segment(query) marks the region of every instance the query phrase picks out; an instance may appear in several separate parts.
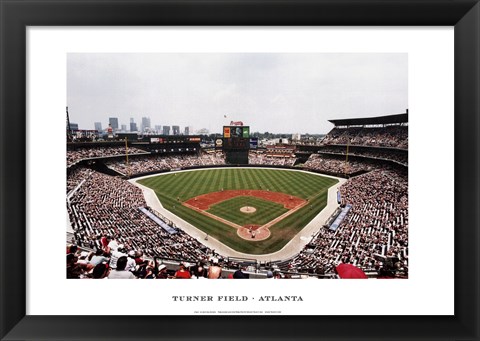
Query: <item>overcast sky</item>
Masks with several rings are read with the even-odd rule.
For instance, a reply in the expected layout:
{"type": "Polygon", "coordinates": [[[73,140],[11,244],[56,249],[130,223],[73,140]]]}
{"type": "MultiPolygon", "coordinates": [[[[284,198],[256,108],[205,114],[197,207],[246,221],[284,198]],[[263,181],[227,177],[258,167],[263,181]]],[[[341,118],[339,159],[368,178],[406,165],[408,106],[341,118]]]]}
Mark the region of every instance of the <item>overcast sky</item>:
{"type": "Polygon", "coordinates": [[[211,54],[98,54],[74,53],[67,56],[67,102],[71,122],[78,123],[80,129],[94,129],[94,122],[100,121],[104,130],[108,125],[108,117],[118,117],[120,125],[125,123],[129,127],[130,117],[134,119],[140,129],[141,117],[150,117],[152,128],[156,125],[180,125],[182,133],[186,125],[192,127],[194,132],[202,128],[220,133],[222,126],[232,121],[241,121],[251,127],[251,131],[282,133],[327,133],[332,127],[328,119],[380,116],[405,112],[408,107],[408,54],[280,54],[273,53],[211,54]]]}

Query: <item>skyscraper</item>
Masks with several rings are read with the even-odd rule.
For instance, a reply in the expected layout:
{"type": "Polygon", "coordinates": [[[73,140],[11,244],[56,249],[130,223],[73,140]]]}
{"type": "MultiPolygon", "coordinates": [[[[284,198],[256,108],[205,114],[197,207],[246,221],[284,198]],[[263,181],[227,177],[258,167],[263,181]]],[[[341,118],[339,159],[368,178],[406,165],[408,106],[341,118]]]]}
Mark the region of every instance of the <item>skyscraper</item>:
{"type": "Polygon", "coordinates": [[[145,132],[146,129],[151,127],[150,124],[150,118],[148,117],[142,117],[142,121],[141,126],[143,132],[145,132]]]}
{"type": "Polygon", "coordinates": [[[101,132],[102,130],[102,126],[101,122],[94,122],[94,126],[96,131],[101,132]]]}
{"type": "Polygon", "coordinates": [[[189,128],[187,125],[184,129],[184,135],[189,135],[189,128]]]}
{"type": "Polygon", "coordinates": [[[164,124],[163,129],[163,135],[170,135],[170,126],[165,126],[164,124]]]}
{"type": "Polygon", "coordinates": [[[121,130],[122,132],[126,132],[127,128],[126,124],[122,124],[121,126],[121,130]]]}
{"type": "Polygon", "coordinates": [[[176,125],[174,125],[173,127],[172,125],[173,135],[180,135],[180,127],[176,125]]]}
{"type": "Polygon", "coordinates": [[[157,134],[160,134],[161,132],[161,125],[155,125],[155,130],[157,134]]]}
{"type": "Polygon", "coordinates": [[[111,127],[113,130],[114,131],[118,130],[119,127],[118,122],[118,118],[116,117],[110,117],[109,119],[109,123],[111,127]]]}
{"type": "Polygon", "coordinates": [[[134,132],[138,131],[137,126],[138,125],[134,122],[134,118],[130,118],[130,132],[134,132]]]}

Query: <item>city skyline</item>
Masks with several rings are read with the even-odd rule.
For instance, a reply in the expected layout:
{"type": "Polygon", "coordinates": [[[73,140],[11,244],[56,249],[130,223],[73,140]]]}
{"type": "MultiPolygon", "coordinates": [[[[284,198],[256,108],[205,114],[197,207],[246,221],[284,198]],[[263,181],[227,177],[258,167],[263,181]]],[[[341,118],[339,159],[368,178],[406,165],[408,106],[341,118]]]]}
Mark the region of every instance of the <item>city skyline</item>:
{"type": "Polygon", "coordinates": [[[191,127],[186,125],[182,131],[181,126],[177,125],[154,125],[150,123],[150,117],[142,117],[140,125],[141,128],[139,130],[137,123],[134,118],[129,118],[129,123],[124,123],[119,121],[117,117],[109,117],[107,121],[105,127],[102,122],[98,121],[93,122],[94,129],[87,127],[87,128],[79,126],[79,124],[70,120],[71,130],[77,130],[84,131],[95,130],[101,133],[107,133],[110,126],[111,126],[114,132],[135,132],[139,133],[146,132],[155,132],[158,134],[162,134],[164,127],[170,127],[173,129],[172,134],[175,135],[188,135],[191,127]],[[111,122],[118,122],[118,127],[114,128],[115,124],[111,122]]]}
{"type": "Polygon", "coordinates": [[[223,125],[228,125],[232,121],[241,121],[250,126],[252,131],[282,133],[327,133],[332,127],[328,120],[333,119],[382,116],[392,114],[404,113],[408,107],[408,55],[404,53],[390,54],[308,54],[252,53],[218,54],[111,54],[72,53],[67,56],[67,104],[69,108],[71,122],[79,123],[79,129],[94,129],[94,122],[101,122],[104,129],[109,117],[117,117],[119,126],[126,124],[128,129],[132,116],[140,129],[142,117],[150,117],[151,125],[191,127],[192,135],[201,129],[206,129],[211,133],[220,133],[223,125]]]}

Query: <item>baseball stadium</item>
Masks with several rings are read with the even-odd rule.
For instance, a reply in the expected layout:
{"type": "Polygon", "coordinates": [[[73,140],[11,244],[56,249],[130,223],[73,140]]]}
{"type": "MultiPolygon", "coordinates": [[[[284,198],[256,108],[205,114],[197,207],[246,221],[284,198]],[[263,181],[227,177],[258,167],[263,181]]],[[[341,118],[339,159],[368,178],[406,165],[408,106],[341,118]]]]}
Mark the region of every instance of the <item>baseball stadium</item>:
{"type": "Polygon", "coordinates": [[[248,279],[273,279],[408,278],[408,109],[405,113],[371,117],[329,120],[332,130],[318,138],[290,134],[286,137],[267,140],[258,138],[253,132],[256,126],[233,121],[220,128],[212,141],[205,135],[116,134],[109,130],[107,139],[98,139],[98,131],[73,130],[69,127],[67,110],[66,196],[67,216],[67,278],[128,278],[167,279],[171,278],[248,279]]]}

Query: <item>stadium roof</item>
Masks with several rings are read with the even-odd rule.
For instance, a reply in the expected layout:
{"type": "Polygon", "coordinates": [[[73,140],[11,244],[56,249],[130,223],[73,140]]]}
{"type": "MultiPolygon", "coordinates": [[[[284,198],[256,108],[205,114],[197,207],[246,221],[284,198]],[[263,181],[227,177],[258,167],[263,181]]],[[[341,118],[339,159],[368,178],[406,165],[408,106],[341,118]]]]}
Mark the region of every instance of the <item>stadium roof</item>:
{"type": "Polygon", "coordinates": [[[341,119],[335,120],[328,120],[336,126],[341,126],[364,125],[372,125],[383,124],[408,123],[408,110],[407,113],[390,115],[384,116],[373,117],[363,118],[341,119]]]}

